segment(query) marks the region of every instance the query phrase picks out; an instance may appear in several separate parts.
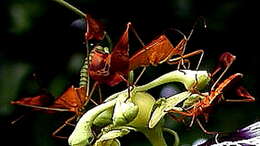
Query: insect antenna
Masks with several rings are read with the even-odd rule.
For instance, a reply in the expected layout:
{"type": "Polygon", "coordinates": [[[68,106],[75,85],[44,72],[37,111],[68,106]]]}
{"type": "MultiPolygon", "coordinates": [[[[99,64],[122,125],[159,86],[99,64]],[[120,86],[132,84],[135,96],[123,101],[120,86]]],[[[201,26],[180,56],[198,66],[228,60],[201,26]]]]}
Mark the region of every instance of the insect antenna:
{"type": "Polygon", "coordinates": [[[187,40],[189,40],[194,31],[196,27],[197,24],[198,26],[198,23],[201,19],[203,22],[203,26],[205,30],[207,27],[206,19],[202,16],[199,16],[195,21],[191,30],[187,38],[187,40]]]}
{"type": "Polygon", "coordinates": [[[191,30],[188,36],[188,37],[181,31],[179,29],[173,28],[168,29],[176,32],[177,32],[183,36],[183,41],[185,41],[185,43],[180,47],[184,48],[182,50],[182,54],[181,52],[180,57],[169,60],[171,62],[172,62],[178,61],[178,64],[177,69],[179,70],[180,69],[180,65],[181,65],[186,69],[185,65],[183,64],[186,62],[188,62],[188,68],[189,70],[190,64],[189,60],[185,59],[186,58],[199,54],[200,54],[200,57],[196,67],[196,69],[197,71],[201,63],[202,59],[204,55],[204,51],[202,49],[192,52],[188,54],[184,55],[186,50],[187,43],[191,37],[195,29],[197,24],[200,19],[203,19],[204,28],[206,28],[207,27],[205,18],[201,16],[202,17],[198,17],[196,21],[195,21],[191,30]],[[179,61],[177,60],[181,60],[179,61]]]}
{"type": "MultiPolygon", "coordinates": [[[[203,16],[199,16],[194,23],[192,28],[187,38],[187,41],[190,39],[196,27],[197,24],[198,26],[198,23],[201,19],[203,21],[203,25],[206,30],[207,27],[206,20],[203,16]]],[[[200,53],[201,55],[199,60],[197,64],[196,70],[198,70],[204,55],[204,51],[202,50],[198,50],[199,52],[195,53],[194,51],[194,55],[197,54],[199,54],[200,53]]],[[[186,46],[185,47],[186,49],[186,46]]]]}
{"type": "MultiPolygon", "coordinates": [[[[188,41],[191,37],[196,27],[196,25],[198,25],[199,20],[202,20],[203,21],[203,25],[206,30],[207,27],[206,20],[203,16],[199,16],[201,17],[198,17],[194,23],[192,28],[186,40],[188,41]]],[[[198,52],[196,52],[195,50],[194,55],[197,54],[201,54],[200,58],[197,64],[196,70],[198,70],[204,55],[204,51],[202,50],[198,50],[198,52]]],[[[186,47],[187,42],[185,45],[184,51],[186,47]]],[[[183,53],[184,55],[184,52],[183,53]]]]}

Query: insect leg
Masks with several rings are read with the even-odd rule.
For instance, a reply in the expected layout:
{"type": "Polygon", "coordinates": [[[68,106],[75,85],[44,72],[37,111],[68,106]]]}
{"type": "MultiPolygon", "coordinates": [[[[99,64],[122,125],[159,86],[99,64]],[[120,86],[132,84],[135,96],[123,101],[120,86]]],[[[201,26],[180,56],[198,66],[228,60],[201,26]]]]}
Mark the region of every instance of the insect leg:
{"type": "Polygon", "coordinates": [[[196,121],[204,133],[209,134],[213,135],[211,134],[215,135],[213,134],[218,134],[218,132],[208,131],[206,130],[202,124],[199,119],[196,119],[196,121]]]}
{"type": "Polygon", "coordinates": [[[172,109],[173,110],[166,111],[168,112],[180,114],[186,116],[193,116],[193,114],[192,113],[188,111],[189,112],[180,111],[172,109]]]}
{"type": "Polygon", "coordinates": [[[246,98],[248,99],[226,99],[223,101],[228,102],[254,102],[255,100],[255,98],[251,97],[246,98]]]}
{"type": "Polygon", "coordinates": [[[170,115],[169,113],[170,117],[178,122],[184,122],[184,120],[185,116],[183,115],[179,116],[181,117],[176,117],[176,116],[170,113],[170,115]]]}
{"type": "MultiPolygon", "coordinates": [[[[169,59],[167,62],[169,64],[174,64],[174,62],[178,62],[179,63],[181,61],[186,58],[200,54],[201,55],[196,68],[197,71],[199,67],[201,62],[204,55],[204,50],[200,49],[201,50],[197,50],[193,52],[187,54],[176,58],[169,59]]],[[[188,62],[190,61],[186,61],[184,60],[184,62],[188,62]]]]}
{"type": "Polygon", "coordinates": [[[132,25],[131,24],[131,29],[134,34],[140,43],[143,47],[145,46],[144,42],[142,40],[132,25]]]}
{"type": "MultiPolygon", "coordinates": [[[[134,34],[142,46],[143,47],[145,47],[145,44],[144,43],[136,31],[132,25],[131,29],[134,34]]],[[[138,76],[135,82],[134,83],[135,86],[145,71],[146,69],[146,67],[144,67],[141,72],[138,76]]]]}
{"type": "Polygon", "coordinates": [[[62,139],[66,139],[69,137],[64,136],[60,136],[56,134],[59,133],[64,127],[68,125],[70,126],[74,126],[76,125],[69,123],[77,117],[77,115],[73,115],[75,116],[71,117],[64,122],[64,124],[57,128],[52,134],[52,136],[58,138],[62,139]]]}
{"type": "Polygon", "coordinates": [[[99,93],[99,103],[101,104],[103,102],[101,89],[99,84],[98,87],[99,91],[98,89],[99,93]]]}
{"type": "Polygon", "coordinates": [[[24,114],[20,116],[11,122],[12,126],[13,125],[18,121],[19,121],[25,117],[25,114],[24,114]]]}
{"type": "Polygon", "coordinates": [[[138,76],[135,82],[134,83],[135,86],[145,71],[146,69],[146,67],[144,67],[141,72],[138,76]]]}
{"type": "Polygon", "coordinates": [[[226,102],[254,102],[255,100],[255,98],[251,95],[250,94],[244,87],[241,86],[236,89],[236,94],[241,97],[243,97],[246,99],[225,99],[226,102]]]}
{"type": "Polygon", "coordinates": [[[90,101],[96,105],[98,105],[91,97],[94,92],[94,90],[95,90],[97,85],[99,84],[98,81],[96,81],[93,86],[89,95],[90,99],[90,101]]]}

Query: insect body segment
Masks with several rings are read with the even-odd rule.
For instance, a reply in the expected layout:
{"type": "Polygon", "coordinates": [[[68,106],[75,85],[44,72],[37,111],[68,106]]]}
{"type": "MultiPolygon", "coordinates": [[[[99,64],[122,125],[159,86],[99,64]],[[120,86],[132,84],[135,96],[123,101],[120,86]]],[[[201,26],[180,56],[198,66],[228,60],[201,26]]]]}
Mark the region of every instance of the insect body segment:
{"type": "Polygon", "coordinates": [[[128,41],[128,30],[132,23],[128,23],[125,31],[121,37],[119,41],[113,49],[111,54],[110,54],[103,52],[98,51],[94,49],[95,52],[90,53],[93,55],[89,65],[89,73],[90,77],[91,77],[99,83],[104,83],[110,86],[114,86],[124,80],[123,78],[128,74],[129,59],[128,48],[129,50],[128,41]]]}

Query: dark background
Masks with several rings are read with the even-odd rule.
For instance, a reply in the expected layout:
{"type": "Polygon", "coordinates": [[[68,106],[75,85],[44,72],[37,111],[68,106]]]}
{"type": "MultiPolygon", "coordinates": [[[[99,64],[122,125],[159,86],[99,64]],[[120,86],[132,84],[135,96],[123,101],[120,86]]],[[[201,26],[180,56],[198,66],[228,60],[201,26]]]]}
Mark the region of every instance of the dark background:
{"type": "MultiPolygon", "coordinates": [[[[0,27],[0,119],[1,135],[5,135],[1,139],[9,145],[35,145],[40,146],[67,145],[66,141],[58,140],[51,137],[51,132],[65,120],[64,114],[50,115],[35,112],[31,113],[27,109],[8,104],[13,100],[36,95],[45,88],[56,97],[72,84],[77,85],[79,77],[79,72],[85,52],[83,41],[83,31],[71,26],[72,21],[80,18],[78,15],[50,0],[0,0],[0,16],[1,20],[0,27]],[[28,113],[25,118],[13,125],[9,123],[24,113],[28,113]]],[[[138,1],[132,0],[122,1],[80,0],[82,1],[68,1],[84,12],[90,13],[97,19],[103,22],[114,44],[125,28],[126,22],[131,21],[144,42],[148,42],[168,28],[177,28],[187,35],[198,17],[203,15],[207,22],[207,28],[203,29],[202,24],[198,25],[188,45],[187,52],[202,48],[206,52],[200,69],[211,71],[219,55],[223,52],[228,51],[236,55],[237,59],[227,74],[229,75],[236,72],[240,72],[244,74],[242,83],[256,99],[255,103],[222,104],[213,110],[206,128],[213,131],[231,131],[259,120],[259,108],[260,102],[258,101],[259,87],[257,83],[259,62],[258,57],[259,44],[258,35],[258,17],[256,4],[245,0],[209,1],[176,0],[154,1],[138,1]]],[[[195,124],[191,129],[183,124],[171,121],[173,128],[179,133],[182,144],[190,144],[198,138],[207,137],[195,124]]],[[[147,82],[164,73],[175,68],[163,65],[159,67],[150,67],[139,84],[147,82]]],[[[132,133],[120,140],[123,145],[149,144],[143,135],[136,133],[132,133]]],[[[108,91],[104,90],[105,97],[122,88],[117,86],[108,91]]],[[[170,37],[174,44],[180,40],[180,36],[176,37],[174,32],[170,37]]],[[[139,48],[131,48],[133,52],[139,48]]]]}

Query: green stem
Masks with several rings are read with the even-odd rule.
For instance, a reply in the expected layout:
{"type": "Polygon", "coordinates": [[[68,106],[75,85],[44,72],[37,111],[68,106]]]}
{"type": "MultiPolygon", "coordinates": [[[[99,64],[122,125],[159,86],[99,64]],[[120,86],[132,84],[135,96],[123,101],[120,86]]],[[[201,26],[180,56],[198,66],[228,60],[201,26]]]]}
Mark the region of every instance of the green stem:
{"type": "Polygon", "coordinates": [[[207,72],[206,71],[202,71],[184,70],[180,70],[182,71],[177,70],[165,74],[154,80],[144,85],[136,87],[136,91],[146,91],[150,89],[166,83],[175,82],[179,82],[183,84],[187,90],[191,90],[193,88],[200,88],[205,87],[208,83],[210,79],[207,72]]]}
{"type": "Polygon", "coordinates": [[[160,124],[157,125],[157,126],[151,129],[147,128],[146,128],[142,130],[138,129],[139,130],[149,139],[150,143],[154,146],[167,146],[167,144],[163,136],[163,132],[162,128],[160,124]]]}
{"type": "Polygon", "coordinates": [[[86,14],[81,11],[67,2],[63,0],[52,0],[67,8],[79,15],[83,17],[86,17],[86,14]]]}
{"type": "MultiPolygon", "coordinates": [[[[167,73],[152,81],[144,85],[136,87],[136,91],[146,91],[157,86],[167,83],[172,82],[184,82],[185,85],[186,78],[185,80],[185,75],[184,73],[177,70],[175,71],[174,71],[167,73]]],[[[191,82],[192,81],[195,81],[195,78],[191,78],[191,82]]],[[[190,80],[186,80],[189,81],[190,81],[190,80]]]]}
{"type": "Polygon", "coordinates": [[[163,128],[163,131],[165,131],[169,133],[174,136],[175,143],[174,141],[173,146],[178,146],[180,142],[179,136],[178,136],[177,132],[174,131],[168,128],[163,128]]]}

